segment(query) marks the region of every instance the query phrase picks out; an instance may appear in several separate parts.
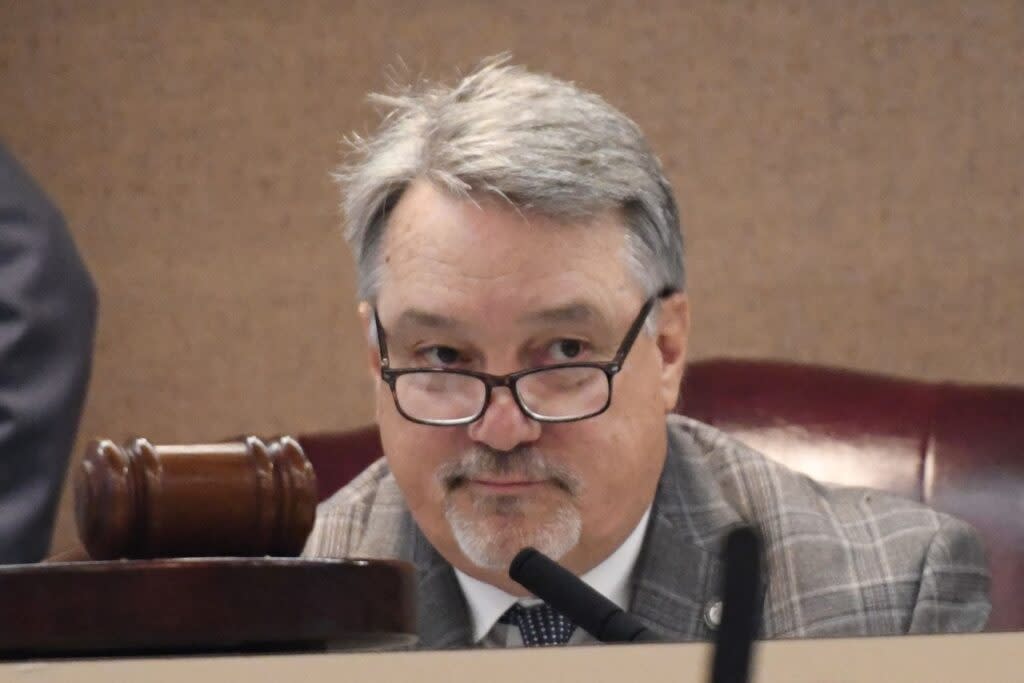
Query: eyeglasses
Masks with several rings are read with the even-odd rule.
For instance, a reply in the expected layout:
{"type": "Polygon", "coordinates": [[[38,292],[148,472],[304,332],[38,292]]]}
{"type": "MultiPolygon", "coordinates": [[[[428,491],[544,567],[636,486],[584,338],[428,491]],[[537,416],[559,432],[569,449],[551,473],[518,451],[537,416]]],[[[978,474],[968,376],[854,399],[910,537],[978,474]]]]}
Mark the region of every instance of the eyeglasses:
{"type": "Polygon", "coordinates": [[[453,426],[469,424],[481,418],[489,406],[493,389],[507,386],[521,411],[535,421],[554,423],[578,421],[598,415],[606,411],[611,402],[613,377],[618,373],[655,303],[676,291],[669,288],[650,298],[644,305],[627,332],[613,359],[607,362],[569,362],[522,370],[504,376],[466,370],[439,368],[390,369],[385,334],[375,308],[374,315],[381,360],[381,377],[390,387],[397,410],[406,419],[421,424],[439,426],[453,426]]]}

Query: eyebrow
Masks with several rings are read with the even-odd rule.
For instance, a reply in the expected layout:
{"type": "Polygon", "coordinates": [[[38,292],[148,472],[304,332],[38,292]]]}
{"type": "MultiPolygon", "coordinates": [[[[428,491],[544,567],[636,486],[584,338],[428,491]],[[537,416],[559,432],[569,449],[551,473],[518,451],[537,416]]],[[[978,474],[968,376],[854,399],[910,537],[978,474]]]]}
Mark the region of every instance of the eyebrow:
{"type": "Polygon", "coordinates": [[[397,330],[407,327],[422,327],[426,328],[448,330],[457,328],[461,326],[459,322],[452,318],[442,315],[418,309],[407,309],[401,313],[395,322],[392,327],[397,330]]]}
{"type": "MultiPolygon", "coordinates": [[[[584,302],[571,302],[566,304],[525,314],[519,318],[520,322],[528,324],[576,323],[589,323],[594,322],[607,325],[605,317],[593,306],[584,302]]],[[[420,309],[405,309],[390,327],[397,333],[408,327],[450,331],[463,327],[463,323],[454,318],[420,309]]]]}
{"type": "Polygon", "coordinates": [[[584,302],[571,302],[560,306],[533,312],[520,317],[520,321],[527,323],[563,323],[567,322],[578,323],[598,322],[606,323],[604,316],[593,306],[584,302]]]}
{"type": "MultiPolygon", "coordinates": [[[[599,310],[590,304],[582,301],[573,301],[562,305],[531,312],[519,316],[519,322],[525,325],[550,325],[560,323],[596,324],[607,327],[608,323],[599,310]]],[[[465,326],[458,319],[418,308],[408,308],[400,313],[394,323],[389,326],[391,334],[400,335],[405,330],[412,328],[449,331],[458,330],[465,326]]]]}

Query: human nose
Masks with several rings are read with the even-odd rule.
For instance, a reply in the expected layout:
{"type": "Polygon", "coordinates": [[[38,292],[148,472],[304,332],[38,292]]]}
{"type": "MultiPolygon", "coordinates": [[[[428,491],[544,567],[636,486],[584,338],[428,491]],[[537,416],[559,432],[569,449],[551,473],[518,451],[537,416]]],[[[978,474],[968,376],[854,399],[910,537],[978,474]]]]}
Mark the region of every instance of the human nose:
{"type": "Polygon", "coordinates": [[[509,388],[500,387],[493,390],[490,402],[483,416],[469,425],[468,435],[475,441],[483,443],[498,451],[509,451],[522,444],[532,442],[539,438],[542,427],[541,423],[528,417],[520,408],[509,388]]]}

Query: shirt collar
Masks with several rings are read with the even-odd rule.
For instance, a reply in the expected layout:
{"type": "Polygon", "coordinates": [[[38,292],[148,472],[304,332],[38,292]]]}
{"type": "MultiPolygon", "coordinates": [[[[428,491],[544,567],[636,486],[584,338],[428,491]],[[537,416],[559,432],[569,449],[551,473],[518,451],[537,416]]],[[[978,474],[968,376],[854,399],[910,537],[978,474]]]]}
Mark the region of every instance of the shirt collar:
{"type": "MultiPolygon", "coordinates": [[[[634,529],[622,544],[606,559],[579,578],[624,610],[629,609],[630,593],[629,586],[632,573],[641,549],[651,510],[649,506],[634,529]]],[[[534,597],[518,598],[494,586],[471,577],[454,568],[455,574],[467,602],[473,627],[473,641],[478,642],[487,635],[501,616],[517,601],[526,606],[541,602],[534,597]]]]}

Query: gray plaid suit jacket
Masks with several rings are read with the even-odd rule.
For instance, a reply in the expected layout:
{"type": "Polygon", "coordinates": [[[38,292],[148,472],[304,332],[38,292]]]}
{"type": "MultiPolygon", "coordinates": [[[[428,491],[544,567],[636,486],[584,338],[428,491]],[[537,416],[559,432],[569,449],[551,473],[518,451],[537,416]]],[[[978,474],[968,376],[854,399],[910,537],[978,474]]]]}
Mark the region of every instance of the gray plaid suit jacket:
{"type": "MultiPolygon", "coordinates": [[[[643,547],[634,572],[631,612],[653,630],[672,640],[708,640],[714,636],[708,611],[716,604],[721,580],[720,545],[725,533],[744,523],[758,528],[764,542],[766,587],[761,629],[762,638],[846,636],[975,631],[983,629],[990,609],[986,560],[977,534],[966,524],[922,505],[873,490],[829,487],[788,469],[713,428],[683,416],[668,417],[669,446],[643,547]]],[[[320,506],[304,555],[314,557],[401,558],[416,565],[421,648],[470,647],[472,640],[468,609],[452,569],[419,532],[383,459],[378,461],[320,506]]]]}

